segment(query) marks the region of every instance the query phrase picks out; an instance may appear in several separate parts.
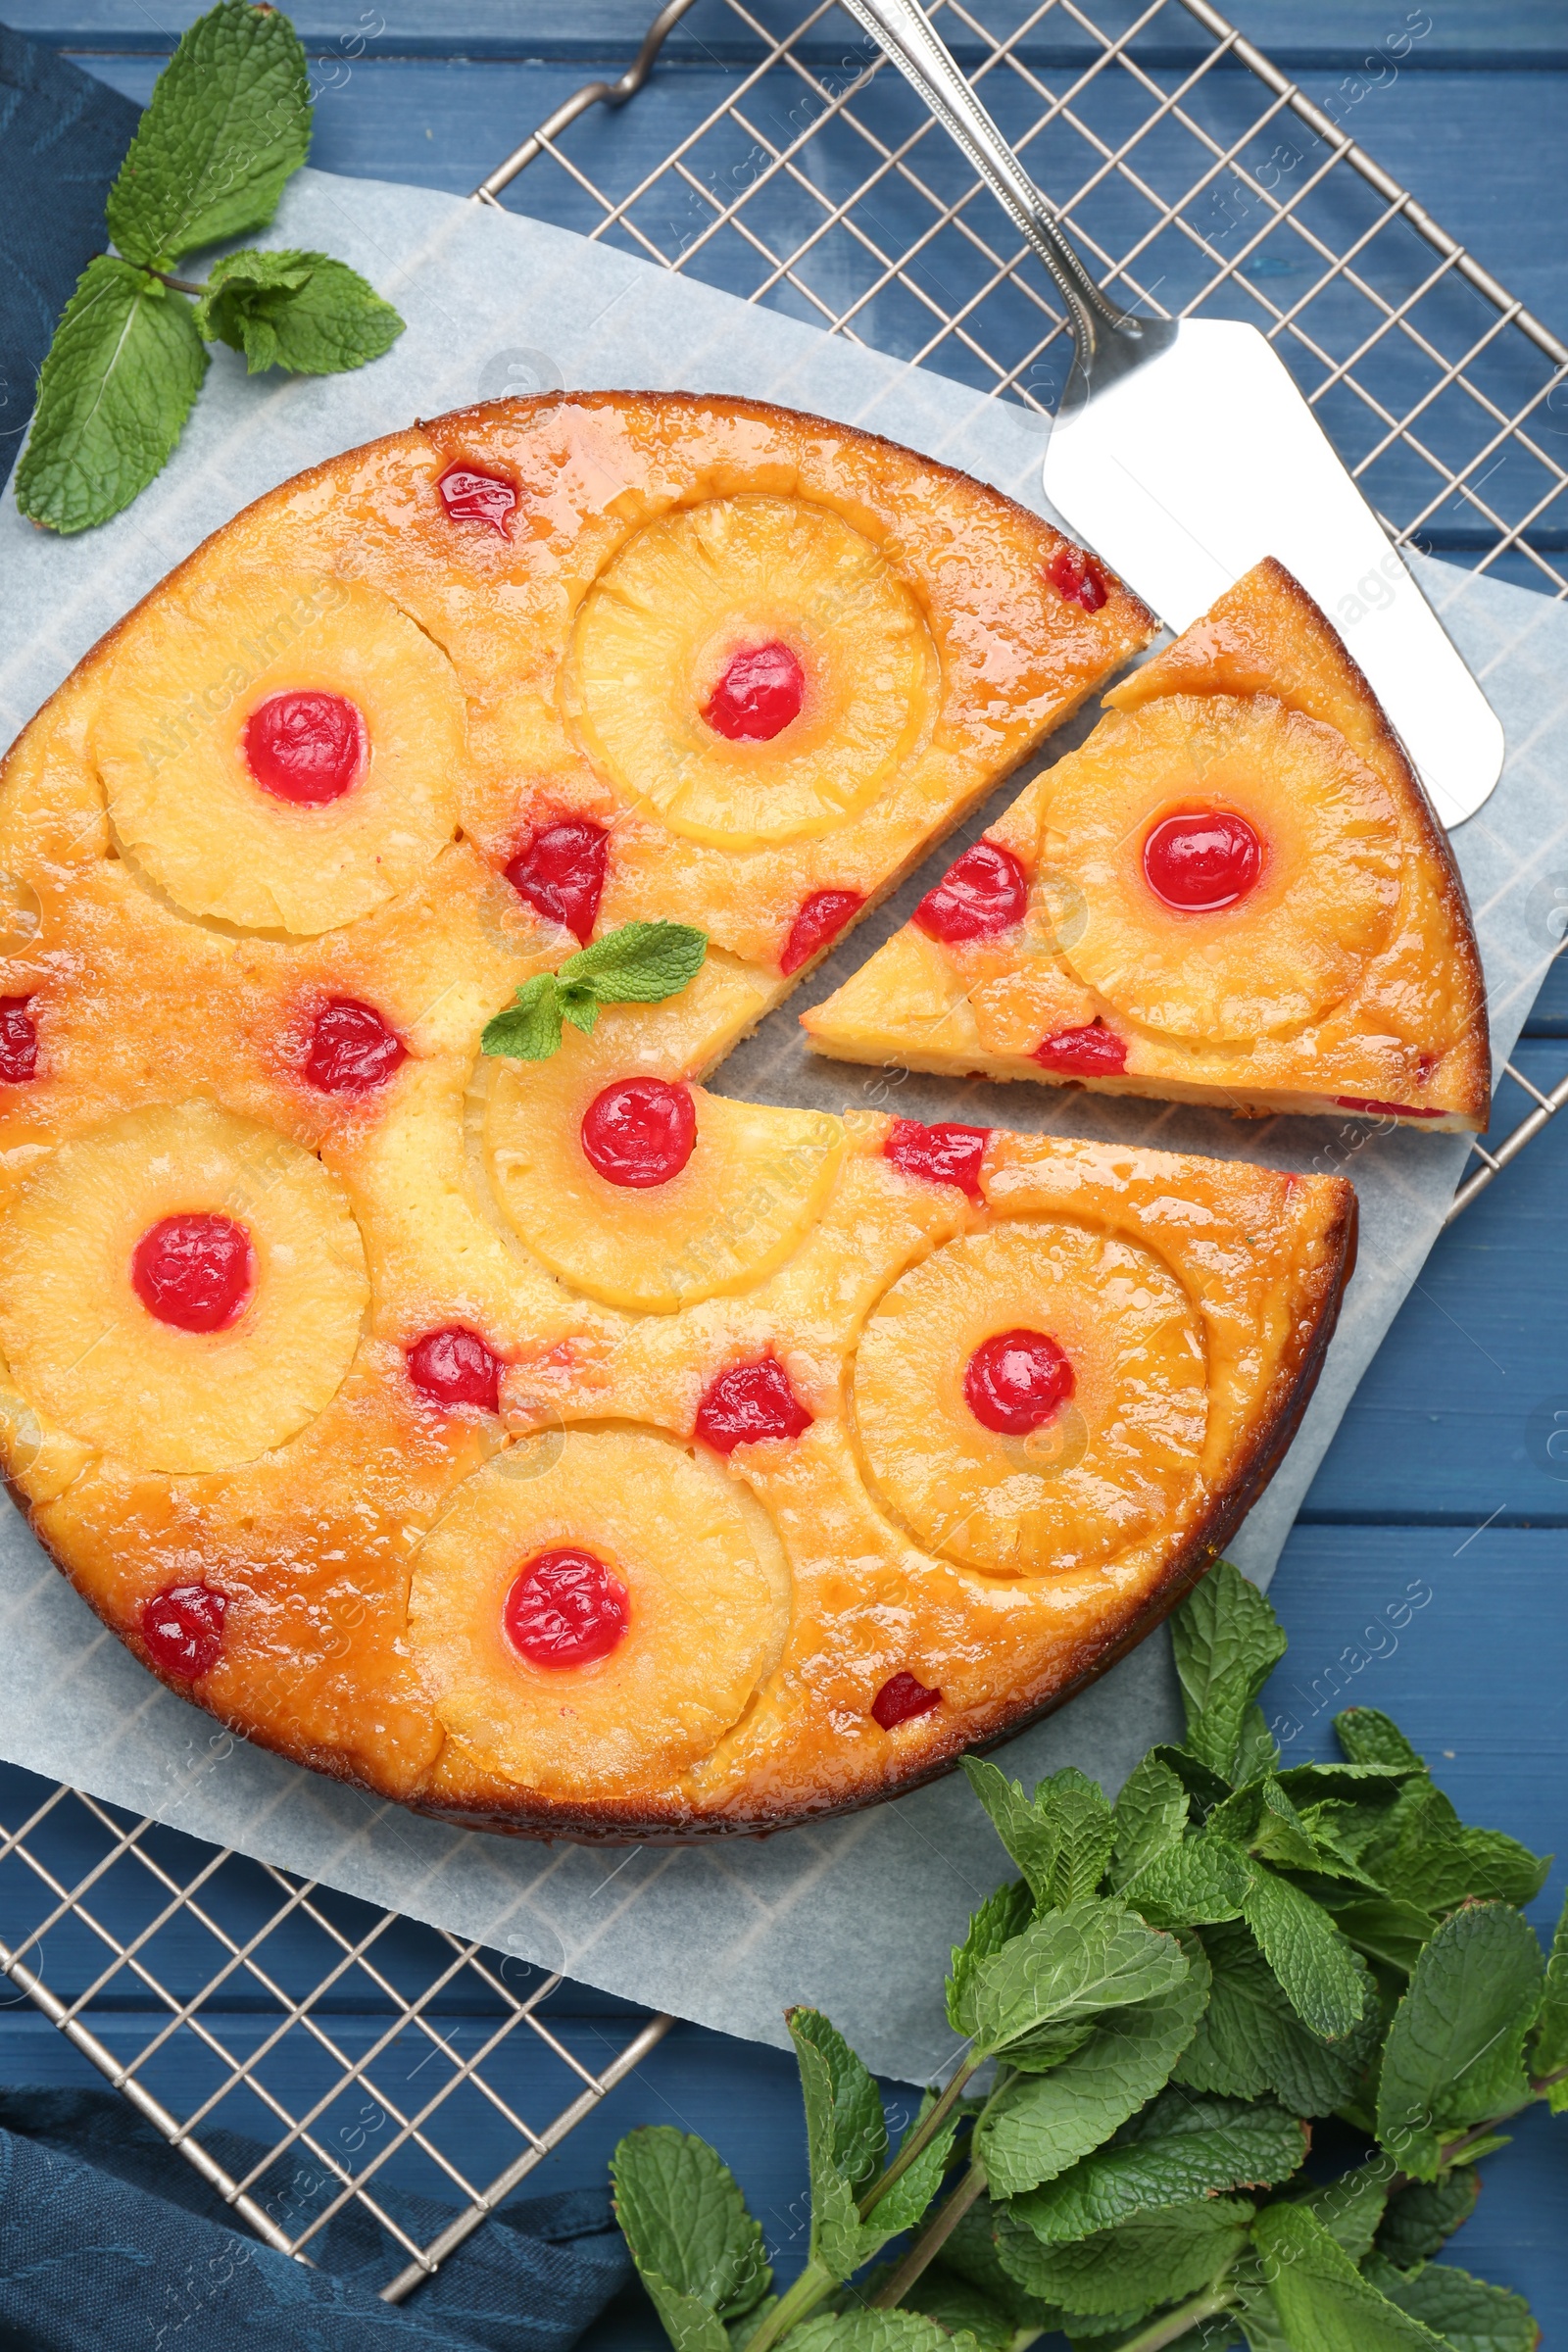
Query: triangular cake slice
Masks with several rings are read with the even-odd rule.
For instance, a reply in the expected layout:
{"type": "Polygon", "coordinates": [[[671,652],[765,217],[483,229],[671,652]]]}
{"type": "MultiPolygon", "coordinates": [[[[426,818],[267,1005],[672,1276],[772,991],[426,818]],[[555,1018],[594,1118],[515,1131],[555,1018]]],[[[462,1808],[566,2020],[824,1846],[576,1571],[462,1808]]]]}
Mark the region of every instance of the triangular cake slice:
{"type": "Polygon", "coordinates": [[[1490,1060],[1483,976],[1466,900],[1446,837],[1381,707],[1334,627],[1282,564],[1263,561],[1178,640],[1108,693],[1109,710],[1084,746],[1042,773],[923,900],[909,922],[803,1023],[818,1052],[841,1058],[1205,1102],[1247,1113],[1353,1113],[1444,1130],[1482,1131],[1489,1117],[1490,1060]]]}

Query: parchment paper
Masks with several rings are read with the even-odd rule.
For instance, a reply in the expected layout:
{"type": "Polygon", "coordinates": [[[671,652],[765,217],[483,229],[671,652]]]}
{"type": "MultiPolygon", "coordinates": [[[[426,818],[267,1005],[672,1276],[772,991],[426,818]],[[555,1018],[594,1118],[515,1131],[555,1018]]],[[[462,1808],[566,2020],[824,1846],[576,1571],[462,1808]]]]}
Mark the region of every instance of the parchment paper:
{"type": "MultiPolygon", "coordinates": [[[[9,1510],[0,1519],[0,1754],[37,1772],[586,1981],[740,2034],[781,2043],[786,2002],[819,2002],[883,2072],[923,2079],[953,2047],[937,1997],[949,1946],[1002,1867],[961,1779],[825,1828],[697,1849],[586,1850],[454,1831],[381,1804],[239,1743],[154,1682],[81,1604],[9,1510]]],[[[238,358],[220,352],[173,464],[127,513],[106,528],[62,543],[0,509],[0,727],[8,740],[96,638],[201,539],[261,491],[341,448],[478,398],[564,386],[672,388],[756,395],[867,426],[965,468],[1040,511],[1043,420],[543,224],[423,191],[305,172],[289,188],[272,242],[338,253],[399,304],[410,328],[389,357],[360,373],[323,380],[245,379],[238,358]]],[[[801,1044],[792,1003],[723,1067],[723,1092],[830,1108],[889,1101],[909,1115],[961,1117],[1348,1173],[1361,1195],[1362,1257],[1316,1396],[1289,1457],[1232,1551],[1264,1582],[1333,1429],[1434,1240],[1467,1152],[1465,1140],[1317,1121],[1236,1122],[1221,1114],[1048,1090],[908,1079],[814,1060],[801,1044]]],[[[1497,1063],[1511,1048],[1553,946],[1568,868],[1568,614],[1545,599],[1423,562],[1418,574],[1504,720],[1509,761],[1496,795],[1454,838],[1481,933],[1497,1063]]],[[[1004,1751],[1025,1783],[1071,1759],[1114,1788],[1148,1741],[1179,1728],[1167,1642],[1157,1636],[1091,1691],[1004,1751]]],[[[855,934],[810,989],[823,997],[906,916],[929,872],[855,934]]],[[[1019,789],[1014,777],[971,830],[1019,789]]]]}

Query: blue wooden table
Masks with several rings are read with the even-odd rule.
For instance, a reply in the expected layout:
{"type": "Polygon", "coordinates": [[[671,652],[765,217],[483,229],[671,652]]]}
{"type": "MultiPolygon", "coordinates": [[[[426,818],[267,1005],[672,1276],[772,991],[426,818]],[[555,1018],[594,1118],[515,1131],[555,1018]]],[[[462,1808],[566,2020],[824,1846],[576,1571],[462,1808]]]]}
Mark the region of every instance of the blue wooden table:
{"type": "MultiPolygon", "coordinates": [[[[1546,1453],[1552,1412],[1568,1402],[1568,1117],[1538,1141],[1441,1242],[1344,1423],[1288,1545],[1273,1592],[1293,1642],[1268,1702],[1298,1724],[1292,1758],[1331,1753],[1330,1714],[1350,1697],[1396,1714],[1466,1815],[1568,1857],[1568,1463],[1546,1453]]],[[[1235,0],[1238,22],[1317,98],[1354,104],[1353,134],[1551,328],[1568,333],[1568,8],[1547,0],[1235,0]]],[[[293,11],[314,51],[342,64],[318,105],[314,161],[327,169],[466,191],[591,73],[619,70],[635,48],[651,0],[577,0],[569,12],[526,0],[383,0],[379,12],[313,0],[293,11]]],[[[612,2139],[636,2121],[670,2121],[712,2137],[740,2175],[786,2276],[804,2252],[804,2155],[792,2066],[778,2055],[682,2026],[533,2180],[538,2187],[600,2178],[612,2139]]],[[[1469,2268],[1527,2293],[1551,2343],[1568,2331],[1568,2120],[1553,2128],[1537,2112],[1487,2169],[1487,2193],[1454,2252],[1469,2268]]],[[[196,11],[184,0],[154,13],[125,0],[10,0],[8,22],[62,48],[121,90],[144,100],[173,31],[196,11]]],[[[623,113],[581,126],[586,167],[620,143],[623,163],[654,162],[737,69],[721,53],[691,39],[675,41],[653,85],[623,113]]],[[[84,2080],[83,2065],[24,2003],[0,2009],[0,2081],[84,2080]]],[[[1549,1088],[1568,1064],[1568,958],[1544,989],[1516,1056],[1525,1075],[1549,1088]]],[[[624,2005],[565,1988],[550,2004],[562,2035],[590,2059],[624,2032],[624,2005]]],[[[662,2340],[632,2295],[589,2338],[595,2352],[662,2340]]],[[[523,174],[508,197],[522,210],[562,207],[561,180],[523,174]]],[[[1544,1927],[1564,1894],[1560,1860],[1536,1912],[1544,1927]]],[[[1497,1107],[1499,1133],[1526,1107],[1511,1085],[1497,1107]]],[[[1568,402],[1540,428],[1568,443],[1568,402]]]]}

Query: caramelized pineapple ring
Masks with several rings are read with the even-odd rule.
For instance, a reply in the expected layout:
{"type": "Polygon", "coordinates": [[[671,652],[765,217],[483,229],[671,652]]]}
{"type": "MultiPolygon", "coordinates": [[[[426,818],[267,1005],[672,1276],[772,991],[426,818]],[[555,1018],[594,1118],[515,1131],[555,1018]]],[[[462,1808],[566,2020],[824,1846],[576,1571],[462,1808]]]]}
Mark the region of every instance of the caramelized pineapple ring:
{"type": "Polygon", "coordinates": [[[368,912],[415,883],[451,834],[466,745],[466,707],[448,658],[384,595],[323,575],[256,572],[184,594],[171,590],[125,624],[91,739],[118,840],[153,882],[186,912],[248,928],[313,936],[368,912]]]}
{"type": "Polygon", "coordinates": [[[696,1015],[707,1006],[721,1020],[726,1012],[726,969],[713,957],[690,988],[661,1006],[606,1007],[590,1039],[567,1027],[561,1050],[548,1062],[497,1064],[484,1115],[484,1161],[494,1199],[516,1235],[547,1267],[582,1294],[613,1305],[665,1313],[713,1296],[750,1289],[777,1270],[810,1229],[833,1184],[845,1139],[841,1122],[830,1115],[731,1101],[685,1082],[685,1074],[712,1046],[696,1015]],[[668,1163],[680,1163],[661,1181],[661,1169],[623,1171],[619,1182],[600,1170],[615,1164],[603,1150],[597,1167],[584,1148],[584,1118],[608,1092],[650,1077],[683,1114],[668,1163]]]}
{"type": "Polygon", "coordinates": [[[191,1474],[235,1467],[287,1441],[324,1408],[340,1386],[356,1348],[368,1289],[360,1236],[338,1185],[313,1156],[280,1135],[198,1101],[133,1111],[57,1149],[28,1175],[0,1233],[0,1346],[25,1395],[73,1436],[137,1468],[191,1474]],[[175,1241],[216,1237],[220,1249],[205,1267],[157,1250],[172,1225],[175,1241]]]}
{"type": "Polygon", "coordinates": [[[510,1448],[466,1481],[415,1560],[409,1616],[412,1643],[440,1720],[479,1767],[543,1793],[622,1796],[630,1787],[667,1780],[699,1763],[734,1725],[781,1652],[789,1610],[788,1570],[769,1519],[748,1492],[708,1456],[658,1433],[629,1426],[542,1436],[510,1448]],[[544,1557],[564,1551],[588,1558],[615,1596],[615,1619],[601,1640],[569,1644],[585,1662],[542,1663],[509,1638],[509,1600],[544,1557]]]}
{"type": "Polygon", "coordinates": [[[1061,762],[1047,799],[1043,866],[1058,891],[1064,881],[1083,895],[1081,933],[1064,955],[1073,972],[1115,1008],[1146,1028],[1197,1043],[1242,1042],[1298,1029],[1345,999],[1390,935],[1398,900],[1401,857],[1396,809],[1384,785],[1336,730],[1268,697],[1174,696],[1103,720],[1087,746],[1061,762]],[[1156,893],[1146,870],[1146,846],[1165,819],[1184,810],[1223,812],[1244,818],[1261,847],[1261,870],[1231,906],[1208,912],[1175,908],[1156,893]]]}
{"type": "Polygon", "coordinates": [[[802,500],[748,494],[673,511],[646,526],[621,549],[589,593],[579,614],[563,688],[566,709],[594,764],[629,801],[649,805],[675,833],[715,846],[749,849],[824,833],[868,806],[929,728],[939,675],[935,648],[914,596],[870,541],[835,514],[802,500]],[[765,656],[768,676],[751,679],[745,658],[765,656]],[[768,732],[731,734],[749,723],[768,732]]]}
{"type": "Polygon", "coordinates": [[[1196,1495],[1207,1409],[1205,1357],[1200,1323],[1183,1286],[1157,1257],[1135,1243],[1066,1221],[1020,1219],[944,1244],[894,1283],[868,1320],[854,1363],[853,1403],[864,1462],[884,1500],[921,1544],[965,1567],[1015,1575],[1039,1575],[1096,1566],[1174,1520],[1184,1500],[1196,1495]]]}

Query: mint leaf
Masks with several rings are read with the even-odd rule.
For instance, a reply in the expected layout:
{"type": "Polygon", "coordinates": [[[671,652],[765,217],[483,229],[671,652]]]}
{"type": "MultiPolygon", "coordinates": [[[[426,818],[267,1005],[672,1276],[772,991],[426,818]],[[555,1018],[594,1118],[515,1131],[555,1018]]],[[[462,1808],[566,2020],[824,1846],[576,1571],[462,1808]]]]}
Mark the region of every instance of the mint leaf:
{"type": "Polygon", "coordinates": [[[1468,1898],[1498,1899],[1520,1904],[1530,1901],[1544,1882],[1548,1864],[1501,1833],[1465,1827],[1446,1796],[1424,1775],[1405,1787],[1373,1837],[1362,1843],[1359,1858],[1384,1891],[1434,1913],[1451,1911],[1468,1898]]]}
{"type": "MultiPolygon", "coordinates": [[[[821,2012],[796,2008],[787,2017],[800,2070],[807,2128],[811,2199],[810,2254],[835,2279],[847,2278],[908,2220],[891,2217],[885,2222],[861,2223],[858,2198],[882,2169],[887,2153],[887,2134],[880,2095],[868,2071],[821,2012]]],[[[924,2193],[927,2202],[939,2180],[941,2169],[924,2193]]]]}
{"type": "Polygon", "coordinates": [[[1319,1903],[1266,1868],[1256,1870],[1241,1913],[1299,2019],[1324,2040],[1336,2040],[1349,2034],[1362,2017],[1371,1996],[1368,1970],[1319,1903]]]}
{"type": "Polygon", "coordinates": [[[1391,1765],[1425,1771],[1425,1762],[1391,1718],[1377,1709],[1357,1707],[1345,1710],[1333,1719],[1333,1727],[1344,1754],[1351,1763],[1391,1765]]]}
{"type": "Polygon", "coordinates": [[[100,523],[122,511],[160,470],[175,444],[209,365],[188,301],[121,260],[101,255],[88,264],[62,318],[40,374],[37,410],[15,478],[18,508],[33,521],[69,535],[100,523]]]}
{"type": "MultiPolygon", "coordinates": [[[[982,2352],[1011,2352],[1016,2327],[1010,2316],[986,2293],[939,2261],[931,2264],[906,2292],[903,2305],[932,2319],[950,2334],[962,2330],[972,2335],[982,2352]]],[[[1049,2325],[1056,2325],[1057,2315],[1053,2313],[1049,2325]]]]}
{"type": "Polygon", "coordinates": [[[1154,1856],[1181,1843],[1189,1821],[1190,1801],[1184,1786],[1170,1766],[1152,1753],[1143,1758],[1126,1780],[1115,1802],[1112,1883],[1117,1891],[1154,1856]]]}
{"type": "Polygon", "coordinates": [[[1063,2242],[1115,2227],[1140,2211],[1176,2205],[1222,2190],[1272,2186],[1290,2178],[1305,2160],[1310,2136],[1302,2123],[1271,2102],[1193,2097],[1181,2089],[1168,2089],[1117,2132],[1115,2139],[1046,2184],[1013,2199],[1010,2210],[1045,2244],[1063,2242]]]}
{"type": "Polygon", "coordinates": [[[1400,2270],[1407,2270],[1439,2253],[1448,2237],[1471,2216],[1480,2192],[1479,2175],[1473,2165],[1460,2165],[1442,2174],[1434,2183],[1414,2182],[1400,2189],[1390,2199],[1376,2237],[1377,2249],[1400,2270]]]}
{"type": "Polygon", "coordinates": [[[382,355],[404,330],[404,319],[352,268],[325,255],[306,251],[253,251],[228,255],[215,264],[197,310],[197,325],[204,338],[220,341],[245,354],[249,373],[276,366],[297,373],[324,374],[358,368],[382,355]]]}
{"type": "Polygon", "coordinates": [[[1266,1773],[1272,1773],[1279,1764],[1281,1751],[1270,1731],[1261,1707],[1254,1702],[1245,1708],[1232,1768],[1237,1785],[1244,1785],[1266,1773]]]}
{"type": "Polygon", "coordinates": [[[1454,2352],[1534,2352],[1541,2333],[1524,2298],[1476,2278],[1455,2266],[1428,2263],[1408,2276],[1375,2255],[1363,2271],[1367,2279],[1400,2309],[1432,2329],[1454,2352]]]}
{"type": "Polygon", "coordinates": [[[1287,1646],[1287,1638],[1265,1595],[1222,1559],[1171,1618],[1176,1660],[1187,1715],[1189,1748],[1216,1774],[1232,1780],[1247,1714],[1287,1646]]]}
{"type": "Polygon", "coordinates": [[[977,2029],[972,1997],[975,1969],[1030,1925],[1034,1911],[1034,1898],[1026,1883],[1017,1880],[997,1889],[972,1916],[964,1942],[953,1949],[953,1964],[946,1991],[948,2019],[955,2032],[969,2038],[977,2029]]]}
{"type": "Polygon", "coordinates": [[[1199,2090],[1248,2097],[1271,2090],[1292,2113],[1304,2116],[1328,2115],[1347,2101],[1370,2057],[1379,2033],[1376,2012],[1371,2010],[1351,2035],[1338,2043],[1326,2043],[1299,2021],[1245,1925],[1206,1927],[1201,1937],[1213,1973],[1209,2001],[1196,2035],[1177,2066],[1176,2079],[1199,2090]]]}
{"type": "Polygon", "coordinates": [[[223,0],[187,29],[158,82],[107,203],[108,230],[121,252],[131,260],[166,268],[188,251],[260,228],[271,220],[287,178],[305,162],[310,139],[311,112],[306,55],[287,16],[245,0],[223,0]]]}
{"type": "MultiPolygon", "coordinates": [[[[871,2200],[863,2227],[879,2244],[918,2224],[942,2187],[954,2142],[965,2111],[961,2105],[954,2107],[947,2120],[898,2178],[871,2200]]],[[[937,2093],[927,2090],[900,2147],[923,2128],[936,2102],[937,2093]]]]}
{"type": "Polygon", "coordinates": [[[1058,2308],[1030,2296],[1001,2264],[995,2237],[1004,2214],[983,2193],[957,2223],[943,2246],[940,2261],[944,2268],[984,2294],[988,2301],[1005,2314],[1014,2328],[1047,2332],[1063,2325],[1058,2308]]]}
{"type": "Polygon", "coordinates": [[[1210,1829],[1157,1853],[1120,1889],[1124,1900],[1153,1924],[1174,1927],[1222,1922],[1239,1917],[1258,1873],[1239,1846],[1210,1829]]]}
{"type": "Polygon", "coordinates": [[[786,2339],[791,2352],[979,2352],[972,2339],[964,2333],[950,2336],[932,2320],[913,2310],[871,2308],[841,2316],[829,2313],[812,2317],[791,2331],[786,2339]]]}
{"type": "Polygon", "coordinates": [[[514,1004],[492,1018],[481,1032],[481,1052],[486,1054],[530,1060],[549,1059],[559,1049],[562,1041],[564,1009],[555,975],[547,972],[535,975],[517,991],[514,1004]]]}
{"type": "Polygon", "coordinates": [[[1100,1786],[1071,1766],[1038,1784],[1032,1799],[985,1759],[961,1758],[969,1782],[1043,1908],[1061,1907],[1094,1894],[1109,1862],[1114,1835],[1112,1810],[1100,1786]]]}
{"type": "MultiPolygon", "coordinates": [[[[1538,2077],[1553,2076],[1568,2068],[1568,1898],[1558,1920],[1545,1978],[1544,1992],[1531,2057],[1532,2073],[1538,2077]]],[[[1568,2109],[1568,2079],[1551,2083],[1547,2093],[1549,2108],[1554,2114],[1568,2109]]]]}
{"type": "Polygon", "coordinates": [[[616,2148],[611,2166],[616,2216],[639,2273],[677,2352],[729,2352],[723,2322],[754,2309],[772,2280],[759,2225],[751,2218],[734,2178],[710,2145],[669,2127],[648,2127],[625,2135],[616,2148]]]}
{"type": "Polygon", "coordinates": [[[1180,2054],[1192,2038],[1207,1998],[1209,1976],[1200,1948],[1194,1943],[1187,1978],[1159,1995],[1097,2019],[1083,2043],[1046,2075],[1017,2077],[996,2094],[975,2130],[975,2154],[998,2197],[1018,2195],[1055,2177],[1095,2150],[1165,2084],[1180,2054]]]}
{"type": "Polygon", "coordinates": [[[1283,2203],[1268,2207],[1257,2219],[1254,2234],[1267,2285],[1294,2352],[1445,2352],[1441,2337],[1393,2304],[1363,2278],[1353,2262],[1315,2216],[1299,2206],[1283,2203]]]}
{"type": "Polygon", "coordinates": [[[1443,2131],[1474,2124],[1509,2109],[1529,2096],[1522,2050],[1541,2002],[1544,1960],[1535,1933],[1518,1912],[1499,1903],[1467,1906],[1442,1925],[1423,1950],[1388,2033],[1379,2083],[1376,2137],[1407,2175],[1429,2180],[1437,2177],[1443,2131]]]}
{"type": "Polygon", "coordinates": [[[1296,2201],[1324,2227],[1342,2250],[1359,2265],[1370,2251],[1385,2208],[1391,2175],[1386,2159],[1375,2155],[1368,2162],[1310,2191],[1296,2201]]]}
{"type": "Polygon", "coordinates": [[[1406,1901],[1381,1895],[1365,1895],[1343,1901],[1331,1898],[1330,1905],[1335,1922],[1349,1942],[1369,1959],[1384,1962],[1407,1976],[1439,1923],[1433,1915],[1406,1901]]]}
{"type": "Polygon", "coordinates": [[[977,2052],[1004,2055],[1009,2065],[1030,2071],[1055,2063],[1063,2049],[1084,2039],[1081,2032],[1064,2045],[1058,2030],[1083,2026],[1102,2012],[1138,2003],[1182,1983],[1189,1973],[1189,1959],[1173,1936],[1151,1930],[1120,1903],[1091,1898],[1046,1914],[972,1972],[972,1998],[977,2052]]]}
{"type": "Polygon", "coordinates": [[[698,928],[662,920],[630,922],[600,938],[568,958],[558,974],[564,984],[589,983],[600,1003],[661,1002],[687,986],[701,968],[707,953],[708,935],[698,928]]]}
{"type": "Polygon", "coordinates": [[[1030,2231],[1011,2220],[999,2230],[998,2251],[1003,2264],[1033,2296],[1059,2301],[1072,2313],[1115,2313],[1178,2300],[1213,2279],[1244,2249],[1254,2207],[1243,2199],[1207,2198],[1137,2215],[1120,2226],[1069,2243],[1045,2245],[1030,2231]]]}

